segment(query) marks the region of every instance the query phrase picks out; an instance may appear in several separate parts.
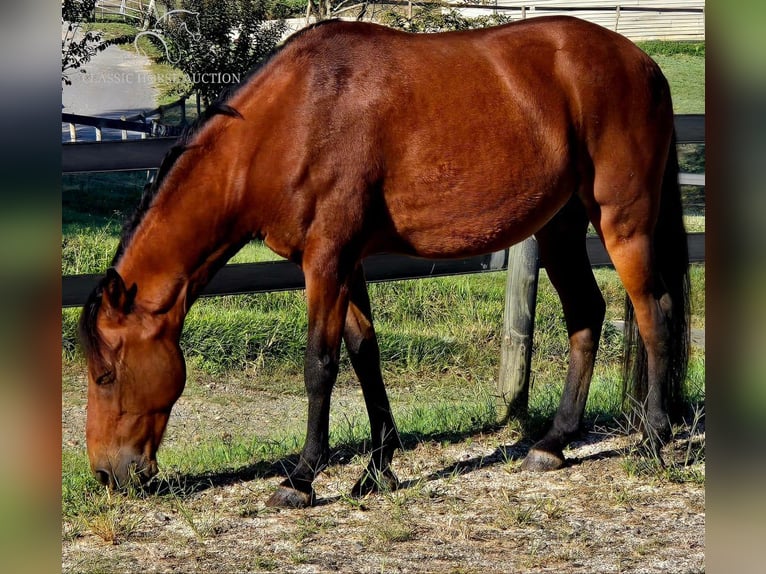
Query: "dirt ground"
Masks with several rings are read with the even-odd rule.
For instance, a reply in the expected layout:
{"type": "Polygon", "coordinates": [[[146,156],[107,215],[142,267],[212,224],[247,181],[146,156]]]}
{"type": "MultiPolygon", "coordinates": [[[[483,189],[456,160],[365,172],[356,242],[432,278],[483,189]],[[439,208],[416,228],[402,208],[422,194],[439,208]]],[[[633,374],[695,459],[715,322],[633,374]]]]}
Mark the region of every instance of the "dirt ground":
{"type": "MultiPolygon", "coordinates": [[[[153,496],[128,501],[126,513],[111,518],[123,526],[113,542],[87,528],[73,537],[63,527],[62,562],[63,572],[189,572],[226,573],[267,571],[303,573],[326,572],[441,572],[609,572],[703,572],[705,567],[705,481],[674,483],[654,475],[628,472],[626,448],[638,438],[593,430],[566,453],[572,464],[558,472],[535,474],[517,470],[527,448],[510,430],[468,436],[459,442],[422,442],[396,455],[394,466],[403,488],[357,501],[346,496],[367,462],[363,456],[339,454],[317,481],[318,506],[301,510],[269,510],[263,504],[282,477],[249,478],[240,473],[197,482],[181,501],[153,496]]],[[[165,441],[182,445],[210,432],[269,433],[267,420],[279,425],[290,419],[301,425],[306,399],[210,384],[184,394],[176,406],[165,441]]],[[[78,448],[84,443],[84,381],[74,380],[64,386],[63,447],[78,448]]],[[[334,396],[333,417],[363,409],[359,392],[353,386],[340,386],[334,396]]],[[[666,449],[666,458],[683,456],[689,440],[704,443],[704,429],[699,429],[689,438],[680,438],[666,449]]]]}

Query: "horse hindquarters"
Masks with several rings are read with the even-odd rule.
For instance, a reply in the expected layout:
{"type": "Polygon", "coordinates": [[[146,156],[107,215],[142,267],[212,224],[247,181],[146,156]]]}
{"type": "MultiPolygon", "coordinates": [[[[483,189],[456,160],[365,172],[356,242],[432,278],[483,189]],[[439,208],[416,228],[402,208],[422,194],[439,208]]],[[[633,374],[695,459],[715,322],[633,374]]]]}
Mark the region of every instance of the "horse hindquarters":
{"type": "MultiPolygon", "coordinates": [[[[633,313],[628,313],[626,320],[637,327],[641,342],[633,347],[639,359],[626,358],[626,365],[633,364],[639,379],[633,383],[633,397],[646,437],[656,449],[670,438],[670,414],[679,412],[688,358],[688,258],[685,232],[683,227],[675,143],[673,137],[669,144],[667,158],[655,156],[652,165],[639,165],[633,170],[622,168],[618,159],[596,169],[595,196],[608,197],[610,202],[601,202],[599,223],[603,241],[629,297],[633,313]]],[[[632,158],[643,155],[636,149],[632,149],[632,158]]],[[[632,337],[629,330],[626,342],[630,346],[632,337]]]]}
{"type": "MultiPolygon", "coordinates": [[[[675,136],[671,142],[663,180],[658,219],[653,236],[655,264],[664,293],[659,300],[665,311],[665,320],[668,329],[667,344],[667,365],[664,378],[659,381],[663,409],[672,421],[680,420],[684,399],[684,386],[689,354],[690,287],[688,271],[689,264],[686,232],[684,228],[680,189],[678,183],[678,163],[675,136]],[[668,309],[668,298],[671,305],[668,309]]],[[[637,410],[638,419],[643,418],[642,409],[649,397],[649,365],[646,346],[639,332],[633,304],[630,298],[626,298],[625,313],[626,320],[625,357],[623,377],[623,400],[629,410],[637,410]]]]}

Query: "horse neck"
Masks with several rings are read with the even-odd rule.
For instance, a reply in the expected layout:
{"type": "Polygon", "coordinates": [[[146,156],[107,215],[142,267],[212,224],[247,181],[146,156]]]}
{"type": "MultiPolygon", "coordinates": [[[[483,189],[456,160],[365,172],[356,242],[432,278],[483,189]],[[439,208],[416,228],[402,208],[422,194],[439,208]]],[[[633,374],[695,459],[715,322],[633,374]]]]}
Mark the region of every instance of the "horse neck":
{"type": "Polygon", "coordinates": [[[212,276],[234,253],[252,237],[241,201],[243,193],[225,174],[234,172],[225,165],[227,159],[215,157],[215,152],[206,152],[190,149],[180,158],[158,192],[144,218],[139,225],[116,266],[128,286],[137,285],[136,304],[149,313],[156,314],[168,313],[182,321],[189,307],[212,276]]]}

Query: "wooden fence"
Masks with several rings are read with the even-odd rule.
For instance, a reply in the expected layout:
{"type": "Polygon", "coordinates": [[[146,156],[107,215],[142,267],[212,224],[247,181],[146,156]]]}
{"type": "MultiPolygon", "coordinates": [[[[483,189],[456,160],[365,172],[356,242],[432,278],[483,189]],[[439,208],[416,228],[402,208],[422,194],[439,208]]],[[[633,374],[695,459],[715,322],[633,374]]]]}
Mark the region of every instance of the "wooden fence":
{"type": "Polygon", "coordinates": [[[447,0],[447,3],[467,17],[486,15],[490,12],[498,12],[516,19],[523,19],[551,15],[570,15],[589,21],[618,32],[634,41],[649,40],[703,40],[705,36],[705,0],[447,0]]]}
{"type": "MultiPolygon", "coordinates": [[[[497,384],[498,410],[501,421],[526,410],[539,266],[536,242],[531,238],[508,249],[486,255],[455,260],[432,260],[386,254],[367,257],[363,264],[368,281],[375,282],[508,270],[499,380],[497,384]]],[[[165,153],[174,142],[174,137],[137,140],[62,144],[62,171],[66,173],[117,171],[144,169],[156,169],[165,153]]],[[[214,296],[302,289],[305,281],[302,272],[294,263],[286,261],[225,265],[203,290],[202,296],[214,296]]],[[[85,274],[62,277],[62,307],[82,306],[100,278],[101,274],[85,274]]],[[[704,115],[681,115],[676,117],[677,143],[704,143],[704,115]]],[[[609,257],[598,238],[590,236],[586,241],[591,266],[611,266],[609,257]]],[[[693,233],[688,236],[690,260],[699,263],[705,260],[705,233],[693,233]]],[[[705,186],[704,174],[679,174],[679,184],[705,186]]]]}
{"type": "MultiPolygon", "coordinates": [[[[167,151],[176,142],[175,138],[151,138],[143,140],[68,143],[62,145],[62,173],[102,172],[156,169],[167,151]]],[[[382,255],[369,258],[364,267],[371,281],[384,281],[503,270],[507,269],[508,259],[506,250],[494,254],[457,260],[429,260],[398,256],[382,255]]],[[[290,262],[281,261],[268,263],[232,264],[225,266],[213,279],[203,292],[204,296],[252,293],[303,288],[302,272],[290,262]]],[[[62,277],[62,306],[82,306],[100,276],[95,274],[62,277]]],[[[675,122],[678,143],[704,143],[704,115],[676,115],[675,122]]],[[[593,266],[611,265],[608,256],[597,238],[588,238],[588,249],[593,266]]],[[[691,254],[695,261],[704,261],[704,234],[691,234],[690,239],[691,254]]],[[[680,184],[704,186],[704,174],[679,174],[680,184]]]]}

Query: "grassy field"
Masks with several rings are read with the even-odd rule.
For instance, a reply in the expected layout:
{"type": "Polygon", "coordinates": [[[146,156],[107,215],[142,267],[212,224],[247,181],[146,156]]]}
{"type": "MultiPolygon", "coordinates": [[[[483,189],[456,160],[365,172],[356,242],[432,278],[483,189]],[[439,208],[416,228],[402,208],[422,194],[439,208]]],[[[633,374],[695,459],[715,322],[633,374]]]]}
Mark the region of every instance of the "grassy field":
{"type": "MultiPolygon", "coordinates": [[[[234,475],[238,482],[272,475],[274,465],[295,455],[302,443],[304,430],[301,416],[284,416],[285,403],[304,409],[302,365],[306,334],[305,300],[302,291],[201,299],[191,310],[181,339],[190,375],[177,422],[173,421],[159,460],[162,470],[158,503],[163,512],[181,517],[197,540],[214,540],[220,524],[194,506],[200,484],[234,475]],[[227,421],[226,428],[186,429],[193,407],[212,412],[215,420],[227,421]]],[[[370,285],[370,291],[380,343],[384,374],[405,445],[417,452],[427,444],[469,443],[484,433],[496,432],[493,390],[498,369],[505,277],[501,272],[478,275],[370,285]]],[[[90,475],[82,437],[85,395],[82,358],[74,338],[79,309],[63,309],[62,318],[63,398],[65,409],[63,456],[63,540],[66,545],[93,535],[107,542],[139,539],[146,526],[145,492],[113,497],[104,491],[90,475]]],[[[137,203],[147,173],[89,174],[62,178],[62,274],[100,273],[108,266],[117,244],[121,223],[137,203]]],[[[529,420],[526,427],[510,427],[513,440],[542,431],[556,408],[567,363],[567,341],[560,304],[546,276],[542,271],[536,317],[529,420]]],[[[595,275],[608,303],[607,318],[586,414],[588,428],[608,428],[617,433],[623,421],[619,409],[621,334],[609,321],[622,319],[624,293],[614,271],[600,268],[595,275]]],[[[704,113],[704,44],[685,45],[654,43],[642,46],[658,60],[670,79],[678,113],[704,113]]],[[[334,411],[330,439],[339,460],[357,460],[369,433],[353,373],[344,355],[336,392],[345,410],[334,411]]],[[[695,451],[693,463],[650,467],[654,481],[695,484],[704,483],[704,455],[695,451]]],[[[688,376],[689,403],[699,409],[705,398],[705,352],[695,347],[688,376]]],[[[401,501],[386,498],[384,503],[395,530],[381,534],[386,544],[402,543],[416,536],[401,518],[401,501]]],[[[705,328],[705,267],[692,266],[693,327],[705,328]]],[[[685,194],[688,229],[704,231],[704,191],[689,189],[685,194]]],[[[704,146],[681,151],[685,171],[704,171],[704,146]]],[[[264,246],[253,243],[237,255],[232,262],[259,261],[275,258],[264,246]]],[[[300,541],[324,533],[324,518],[313,518],[294,534],[300,541]]],[[[628,456],[620,471],[630,477],[647,472],[646,460],[628,456]]],[[[534,503],[528,517],[513,515],[512,522],[532,520],[546,507],[534,503]]],[[[251,565],[252,570],[276,570],[276,562],[251,565]]]]}

